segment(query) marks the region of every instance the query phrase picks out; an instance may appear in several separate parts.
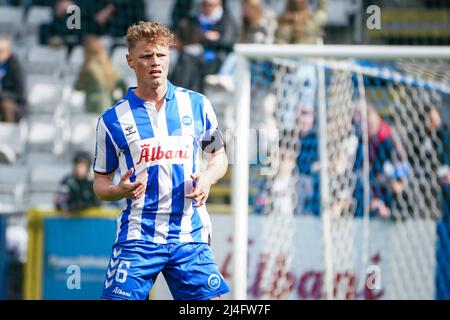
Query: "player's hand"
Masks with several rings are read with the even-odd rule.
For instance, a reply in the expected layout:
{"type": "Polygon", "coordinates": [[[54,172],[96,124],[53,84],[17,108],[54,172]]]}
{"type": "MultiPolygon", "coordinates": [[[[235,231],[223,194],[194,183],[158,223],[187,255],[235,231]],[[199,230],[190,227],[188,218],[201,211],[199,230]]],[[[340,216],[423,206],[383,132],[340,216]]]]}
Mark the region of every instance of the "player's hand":
{"type": "Polygon", "coordinates": [[[147,181],[147,177],[139,180],[133,183],[128,180],[133,173],[135,168],[131,168],[122,176],[118,185],[117,186],[119,193],[124,197],[133,200],[138,199],[145,193],[147,181]]]}
{"type": "Polygon", "coordinates": [[[190,193],[186,195],[186,198],[193,199],[196,203],[192,206],[199,207],[205,204],[209,194],[212,182],[208,175],[206,171],[204,172],[197,172],[192,174],[191,177],[195,182],[195,186],[190,193]]]}

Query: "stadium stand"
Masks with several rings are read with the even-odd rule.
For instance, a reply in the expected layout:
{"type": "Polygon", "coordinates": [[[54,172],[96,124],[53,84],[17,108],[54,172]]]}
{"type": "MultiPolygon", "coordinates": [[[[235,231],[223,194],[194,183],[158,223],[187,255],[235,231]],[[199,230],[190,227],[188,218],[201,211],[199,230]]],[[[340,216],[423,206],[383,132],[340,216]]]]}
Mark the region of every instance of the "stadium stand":
{"type": "MultiPolygon", "coordinates": [[[[31,208],[54,210],[54,197],[60,181],[70,170],[70,160],[76,151],[83,150],[93,153],[95,131],[98,115],[88,114],[85,110],[85,94],[73,88],[84,58],[84,48],[79,42],[54,46],[40,42],[41,26],[52,23],[54,17],[53,8],[49,5],[50,1],[27,1],[32,5],[26,6],[0,5],[0,34],[9,36],[13,41],[13,50],[26,71],[27,101],[27,115],[18,124],[0,123],[0,213],[22,213],[31,208]]],[[[382,30],[367,30],[362,27],[368,1],[329,0],[328,19],[325,27],[323,40],[325,44],[411,44],[448,45],[450,38],[448,1],[378,1],[383,9],[382,30]]],[[[234,100],[235,88],[230,85],[230,78],[213,75],[205,78],[205,93],[211,100],[224,131],[234,127],[234,100]]],[[[135,85],[134,74],[127,64],[125,57],[127,50],[121,38],[115,33],[102,30],[101,39],[113,63],[119,70],[129,86],[135,85]]],[[[211,212],[231,213],[231,169],[226,175],[211,191],[209,200],[211,212]]],[[[144,0],[145,15],[147,19],[171,25],[171,9],[176,0],[144,0]]],[[[225,2],[237,23],[241,27],[242,13],[240,0],[226,0],[225,2]]],[[[287,0],[264,0],[264,5],[279,15],[283,12],[287,0]]],[[[251,193],[261,192],[261,188],[252,186],[251,193]]],[[[249,200],[253,205],[257,196],[251,195],[249,200]]],[[[311,1],[314,10],[318,1],[311,1]]],[[[271,76],[263,75],[266,80],[271,76]]]]}
{"type": "MultiPolygon", "coordinates": [[[[84,50],[80,44],[70,49],[63,46],[57,48],[39,43],[37,31],[41,25],[52,22],[52,7],[40,4],[27,7],[15,6],[0,6],[0,33],[9,35],[15,40],[13,50],[27,69],[28,109],[29,115],[22,127],[28,128],[25,141],[27,152],[46,150],[51,153],[72,150],[83,145],[92,132],[94,124],[89,120],[78,123],[75,119],[88,119],[83,113],[84,94],[71,88],[83,61],[84,50]],[[58,136],[66,146],[54,147],[58,136]],[[62,123],[69,124],[68,129],[63,127],[62,123]]],[[[420,38],[428,39],[430,44],[448,43],[449,34],[445,34],[448,10],[441,4],[421,8],[419,3],[409,4],[403,1],[400,8],[391,6],[388,1],[383,8],[383,22],[388,26],[381,31],[371,30],[366,37],[362,37],[363,43],[421,43],[420,38]],[[392,42],[394,37],[403,41],[392,42]],[[410,26],[416,27],[411,32],[410,26]]],[[[325,30],[325,43],[354,42],[355,22],[356,16],[364,14],[358,1],[330,1],[328,21],[325,30]],[[347,34],[343,39],[342,34],[347,34]]],[[[232,127],[231,92],[229,87],[223,85],[213,77],[206,77],[205,92],[217,107],[219,119],[225,125],[224,129],[232,127]]],[[[129,85],[133,84],[133,74],[125,60],[126,47],[117,44],[122,42],[115,37],[104,34],[102,40],[114,63],[122,72],[129,85]]],[[[170,9],[176,1],[166,1],[146,0],[145,5],[146,18],[171,25],[170,9]]],[[[236,21],[241,24],[242,13],[239,0],[227,0],[226,4],[236,21]]],[[[264,5],[279,15],[283,12],[286,1],[265,0],[264,5]]],[[[10,143],[16,156],[9,156],[16,161],[26,162],[27,153],[23,153],[23,144],[10,143]]],[[[1,134],[7,136],[10,129],[1,134]]],[[[222,190],[227,187],[221,186],[222,190]]]]}
{"type": "Polygon", "coordinates": [[[14,37],[18,34],[21,29],[23,19],[24,15],[24,8],[20,7],[6,6],[0,6],[0,34],[2,34],[14,37]]]}

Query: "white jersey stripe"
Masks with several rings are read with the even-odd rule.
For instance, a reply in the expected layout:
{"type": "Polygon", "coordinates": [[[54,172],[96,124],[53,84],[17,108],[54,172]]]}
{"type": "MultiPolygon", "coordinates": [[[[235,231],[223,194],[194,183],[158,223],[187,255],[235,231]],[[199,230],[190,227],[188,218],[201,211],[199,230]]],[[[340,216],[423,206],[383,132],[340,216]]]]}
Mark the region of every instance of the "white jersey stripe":
{"type": "Polygon", "coordinates": [[[100,149],[102,148],[106,149],[104,148],[105,143],[104,142],[106,138],[106,132],[103,120],[103,118],[100,118],[98,123],[97,126],[96,139],[102,143],[96,143],[96,146],[94,162],[94,170],[98,170],[107,171],[106,166],[106,159],[107,161],[106,152],[102,150],[100,149]]]}
{"type": "Polygon", "coordinates": [[[200,217],[202,224],[201,236],[202,240],[203,241],[207,243],[212,232],[211,223],[210,218],[205,205],[202,206],[197,208],[197,211],[200,217]]]}

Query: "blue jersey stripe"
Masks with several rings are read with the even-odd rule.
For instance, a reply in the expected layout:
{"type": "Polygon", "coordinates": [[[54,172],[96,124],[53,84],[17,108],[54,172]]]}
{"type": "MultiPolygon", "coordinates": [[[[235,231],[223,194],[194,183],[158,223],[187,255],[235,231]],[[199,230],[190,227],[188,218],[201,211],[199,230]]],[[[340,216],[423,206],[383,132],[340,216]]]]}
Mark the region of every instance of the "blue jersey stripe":
{"type": "Polygon", "coordinates": [[[146,190],[145,197],[145,203],[142,214],[141,229],[142,227],[142,238],[152,242],[155,231],[155,221],[158,208],[159,193],[158,174],[158,165],[147,167],[148,177],[146,190]]]}
{"type": "MultiPolygon", "coordinates": [[[[192,92],[191,91],[190,95],[193,117],[194,115],[195,133],[196,138],[194,145],[194,150],[193,173],[197,170],[196,166],[197,156],[199,150],[200,144],[200,140],[204,132],[204,103],[203,105],[204,100],[203,96],[192,92]]],[[[193,214],[191,218],[191,222],[192,228],[191,235],[194,242],[202,242],[201,234],[201,230],[203,226],[200,217],[198,210],[194,206],[193,210],[193,214]]],[[[193,205],[197,202],[193,201],[193,205]]],[[[195,182],[194,185],[195,188],[195,182]]]]}
{"type": "Polygon", "coordinates": [[[172,194],[172,212],[176,214],[182,214],[184,206],[184,168],[183,164],[173,164],[172,167],[172,187],[173,185],[172,194]]]}
{"type": "MultiPolygon", "coordinates": [[[[197,167],[196,169],[197,155],[199,150],[200,144],[200,137],[202,136],[204,124],[203,111],[203,96],[200,95],[193,92],[189,92],[191,102],[192,112],[194,119],[195,133],[194,148],[193,152],[194,152],[193,166],[192,170],[196,173],[197,167]]],[[[201,231],[202,225],[199,214],[197,208],[193,207],[193,213],[191,217],[191,222],[192,228],[191,235],[194,242],[202,242],[201,235],[201,231]]],[[[194,204],[197,202],[193,201],[192,203],[194,204]]],[[[193,182],[194,186],[195,188],[195,182],[193,182]]]]}
{"type": "Polygon", "coordinates": [[[173,185],[172,194],[172,212],[169,221],[169,233],[168,240],[174,238],[178,239],[181,231],[181,216],[183,215],[184,205],[184,196],[185,198],[184,189],[184,165],[174,164],[172,167],[172,187],[173,185]]]}
{"type": "MultiPolygon", "coordinates": [[[[181,230],[181,215],[183,214],[184,204],[184,169],[183,165],[172,165],[172,213],[169,220],[169,234],[167,239],[175,238],[179,238],[179,234],[181,230]]],[[[180,119],[177,99],[173,99],[171,102],[166,104],[166,111],[165,109],[168,135],[171,136],[175,136],[182,135],[182,131],[180,119]]]]}
{"type": "Polygon", "coordinates": [[[201,223],[200,215],[197,209],[197,208],[194,207],[193,214],[191,218],[191,224],[193,228],[191,232],[191,236],[192,236],[194,242],[203,242],[202,239],[201,234],[201,230],[203,226],[202,221],[201,223]]]}
{"type": "Polygon", "coordinates": [[[192,113],[194,117],[195,133],[194,147],[193,172],[195,172],[197,168],[196,167],[197,154],[199,149],[200,143],[199,139],[202,135],[203,131],[203,104],[203,96],[190,91],[189,95],[191,101],[192,113]]]}
{"type": "Polygon", "coordinates": [[[211,123],[207,115],[206,116],[206,131],[210,130],[211,128],[211,123]]]}
{"type": "Polygon", "coordinates": [[[141,107],[137,106],[139,107],[131,107],[131,110],[141,139],[153,138],[154,134],[150,119],[145,107],[141,107]]]}
{"type": "Polygon", "coordinates": [[[168,134],[170,136],[175,136],[180,135],[182,134],[181,129],[181,125],[179,117],[179,113],[177,101],[175,98],[171,103],[167,103],[165,112],[166,114],[166,119],[168,134]]]}
{"type": "Polygon", "coordinates": [[[193,92],[190,92],[189,94],[191,102],[193,116],[194,116],[195,131],[196,137],[200,137],[203,133],[204,123],[204,115],[203,96],[200,95],[193,92]]]}
{"type": "Polygon", "coordinates": [[[127,207],[124,211],[121,218],[120,230],[118,235],[117,242],[127,241],[128,222],[128,218],[130,214],[131,210],[131,202],[133,202],[129,199],[127,199],[127,207]]]}
{"type": "Polygon", "coordinates": [[[110,134],[105,134],[106,155],[106,170],[107,172],[111,172],[116,169],[118,168],[118,158],[114,151],[115,149],[113,145],[113,143],[109,135],[110,134]]]}

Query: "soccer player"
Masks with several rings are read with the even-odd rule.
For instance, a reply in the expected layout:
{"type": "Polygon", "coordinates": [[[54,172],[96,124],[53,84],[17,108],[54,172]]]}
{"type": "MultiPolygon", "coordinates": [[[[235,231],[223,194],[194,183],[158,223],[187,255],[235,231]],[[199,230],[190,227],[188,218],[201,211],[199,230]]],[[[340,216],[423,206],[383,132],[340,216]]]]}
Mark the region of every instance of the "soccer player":
{"type": "Polygon", "coordinates": [[[217,182],[227,171],[227,159],[224,149],[224,143],[212,105],[206,97],[193,91],[175,86],[167,80],[169,65],[169,48],[174,45],[174,36],[168,28],[157,23],[141,22],[128,28],[125,39],[128,47],[127,62],[134,71],[137,79],[137,87],[130,87],[125,97],[103,113],[98,122],[94,166],[94,189],[99,198],[108,201],[116,201],[126,197],[127,206],[118,217],[116,239],[106,274],[102,299],[146,299],[159,273],[163,274],[174,299],[185,299],[200,300],[215,299],[228,292],[229,288],[219,271],[210,248],[211,223],[205,205],[211,185],[217,182]],[[199,162],[202,149],[209,164],[204,171],[200,171],[199,162]],[[122,175],[119,184],[113,184],[114,173],[118,167],[122,175]]]}

